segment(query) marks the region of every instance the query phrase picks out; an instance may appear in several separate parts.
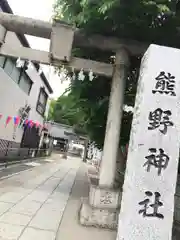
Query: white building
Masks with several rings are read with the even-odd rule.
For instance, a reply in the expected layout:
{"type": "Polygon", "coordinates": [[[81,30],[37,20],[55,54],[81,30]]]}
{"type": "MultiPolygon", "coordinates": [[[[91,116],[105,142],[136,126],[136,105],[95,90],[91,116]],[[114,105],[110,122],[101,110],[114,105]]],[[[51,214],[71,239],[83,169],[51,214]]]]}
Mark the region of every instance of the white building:
{"type": "MultiPolygon", "coordinates": [[[[49,103],[49,95],[53,92],[43,72],[39,75],[39,65],[33,63],[27,70],[27,66],[18,68],[16,63],[17,59],[12,59],[0,56],[0,115],[2,115],[0,122],[0,157],[8,146],[12,148],[27,147],[37,147],[39,143],[40,137],[40,131],[35,127],[31,129],[29,128],[19,127],[15,130],[14,124],[12,119],[10,123],[6,126],[5,125],[6,120],[8,116],[14,117],[15,116],[22,116],[22,112],[26,112],[28,119],[39,123],[43,125],[45,116],[47,118],[49,103]]],[[[7,32],[5,40],[6,44],[8,44],[11,49],[20,47],[21,46],[30,47],[24,35],[16,34],[11,32],[7,32]]],[[[12,11],[8,4],[6,0],[0,0],[0,10],[8,13],[12,13],[12,11]]]]}
{"type": "Polygon", "coordinates": [[[60,139],[71,140],[72,137],[78,138],[77,137],[74,131],[72,126],[67,125],[54,122],[50,122],[50,121],[46,123],[48,127],[49,131],[49,135],[53,137],[55,139],[60,139]]]}
{"type": "Polygon", "coordinates": [[[65,145],[71,141],[72,139],[76,139],[78,138],[74,131],[72,126],[69,126],[67,125],[54,122],[47,122],[46,124],[48,127],[49,136],[53,138],[55,140],[56,144],[54,147],[55,149],[60,150],[65,145]]]}

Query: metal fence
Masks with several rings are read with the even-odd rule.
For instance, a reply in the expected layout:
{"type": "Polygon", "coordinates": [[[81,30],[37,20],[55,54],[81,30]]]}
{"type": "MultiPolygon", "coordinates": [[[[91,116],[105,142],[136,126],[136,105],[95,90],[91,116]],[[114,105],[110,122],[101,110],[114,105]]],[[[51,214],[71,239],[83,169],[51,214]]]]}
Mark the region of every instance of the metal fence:
{"type": "Polygon", "coordinates": [[[4,163],[23,160],[33,158],[49,156],[51,153],[50,149],[44,149],[26,148],[7,148],[5,149],[0,149],[0,163],[4,163]]]}

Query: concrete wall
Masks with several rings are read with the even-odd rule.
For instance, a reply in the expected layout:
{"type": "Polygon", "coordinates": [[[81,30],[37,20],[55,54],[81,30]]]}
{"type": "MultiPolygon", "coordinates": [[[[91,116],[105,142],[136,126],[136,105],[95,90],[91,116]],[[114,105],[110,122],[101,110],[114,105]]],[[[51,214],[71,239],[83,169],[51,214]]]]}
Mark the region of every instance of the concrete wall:
{"type": "MultiPolygon", "coordinates": [[[[27,73],[33,82],[33,84],[29,95],[24,92],[14,80],[10,77],[8,75],[4,70],[5,69],[0,68],[0,112],[3,116],[0,122],[0,139],[2,139],[19,143],[21,142],[23,131],[22,129],[17,129],[15,141],[13,138],[13,131],[14,127],[12,121],[5,129],[5,123],[6,119],[4,119],[8,116],[17,116],[20,108],[24,107],[28,103],[31,107],[29,118],[42,124],[43,122],[43,117],[36,111],[36,107],[41,86],[44,87],[47,94],[49,95],[49,92],[46,86],[42,80],[34,66],[30,71],[27,72],[27,73]]],[[[9,48],[17,48],[22,45],[20,41],[17,37],[15,33],[8,32],[5,40],[7,44],[9,44],[9,48]]],[[[49,107],[47,103],[45,116],[47,114],[49,107]]]]}

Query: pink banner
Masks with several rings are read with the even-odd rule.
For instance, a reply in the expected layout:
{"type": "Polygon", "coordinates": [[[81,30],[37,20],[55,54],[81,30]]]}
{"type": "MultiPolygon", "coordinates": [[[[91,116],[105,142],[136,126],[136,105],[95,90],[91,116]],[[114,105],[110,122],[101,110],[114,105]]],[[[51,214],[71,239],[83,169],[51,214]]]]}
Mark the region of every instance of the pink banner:
{"type": "Polygon", "coordinates": [[[8,116],[6,120],[6,126],[9,124],[12,118],[11,116],[8,116]]]}

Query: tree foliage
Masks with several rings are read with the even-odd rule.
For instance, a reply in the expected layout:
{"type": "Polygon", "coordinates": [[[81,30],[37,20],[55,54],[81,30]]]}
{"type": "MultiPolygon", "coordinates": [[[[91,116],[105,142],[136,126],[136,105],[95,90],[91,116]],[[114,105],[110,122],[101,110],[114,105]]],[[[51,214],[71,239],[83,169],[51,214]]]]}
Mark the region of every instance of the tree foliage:
{"type": "Polygon", "coordinates": [[[179,44],[178,39],[171,36],[177,36],[177,28],[180,24],[180,18],[179,14],[180,8],[180,4],[178,0],[127,0],[101,0],[97,1],[91,0],[57,0],[55,5],[56,13],[56,17],[59,18],[59,14],[63,13],[64,20],[74,24],[78,27],[82,28],[88,32],[98,33],[103,35],[110,36],[122,37],[150,42],[156,42],[164,44],[179,44]],[[59,8],[61,5],[61,11],[59,8]]]}
{"type": "Polygon", "coordinates": [[[78,107],[76,100],[72,94],[68,94],[70,95],[63,95],[58,98],[57,101],[53,101],[52,104],[53,111],[50,113],[52,113],[51,120],[60,123],[73,126],[77,124],[81,124],[81,120],[82,122],[84,116],[78,107]]]}
{"type": "Polygon", "coordinates": [[[49,110],[48,116],[48,120],[54,120],[54,109],[56,102],[57,101],[53,99],[52,101],[51,99],[49,110]]]}
{"type": "MultiPolygon", "coordinates": [[[[131,39],[144,42],[155,43],[175,47],[180,47],[178,28],[180,25],[180,1],[176,0],[110,0],[101,0],[97,1],[91,0],[56,0],[54,10],[55,14],[55,18],[63,20],[76,26],[83,29],[88,34],[97,33],[106,36],[114,36],[120,38],[131,39]]],[[[87,132],[91,139],[95,141],[98,146],[102,147],[104,138],[110,90],[111,79],[99,76],[90,83],[87,79],[83,82],[76,80],[71,84],[71,96],[74,96],[77,105],[83,115],[83,127],[87,132]]],[[[136,91],[137,80],[140,63],[140,56],[131,57],[131,65],[126,86],[125,97],[125,104],[133,105],[136,91]]],[[[73,50],[74,55],[80,57],[92,59],[104,62],[110,62],[110,56],[115,53],[109,52],[103,52],[96,49],[86,49],[82,48],[73,50]]],[[[128,142],[131,123],[131,115],[124,112],[121,134],[121,144],[128,142]]],[[[58,110],[56,114],[58,115],[58,110]]]]}

